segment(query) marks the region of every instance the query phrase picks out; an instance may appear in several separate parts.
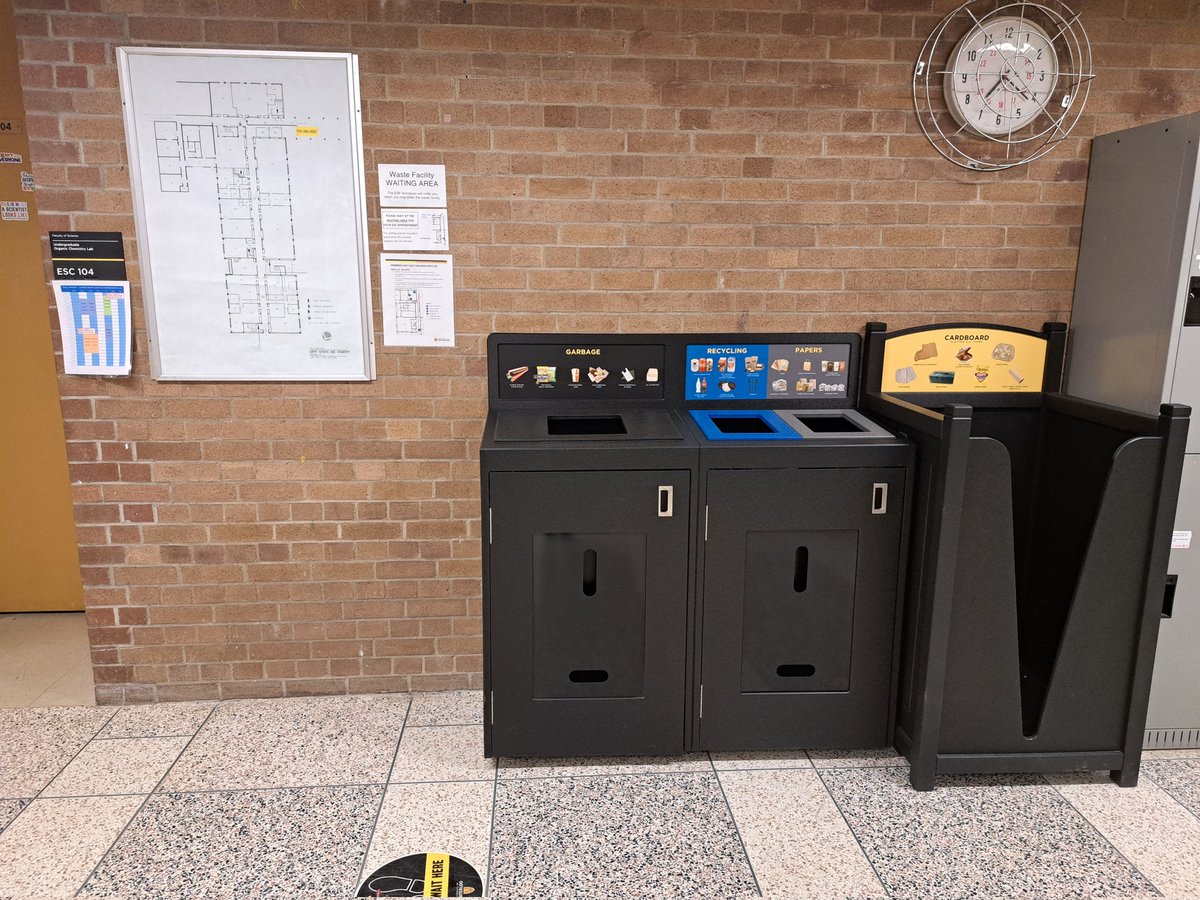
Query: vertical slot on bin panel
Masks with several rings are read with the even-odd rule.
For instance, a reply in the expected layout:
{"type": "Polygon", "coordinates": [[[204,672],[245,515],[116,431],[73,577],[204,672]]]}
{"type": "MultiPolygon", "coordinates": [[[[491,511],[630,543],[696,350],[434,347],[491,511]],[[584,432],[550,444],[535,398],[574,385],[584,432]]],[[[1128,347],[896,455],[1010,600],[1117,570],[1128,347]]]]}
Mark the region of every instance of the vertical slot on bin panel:
{"type": "Polygon", "coordinates": [[[585,597],[591,597],[595,596],[597,586],[596,582],[597,570],[597,555],[595,550],[589,548],[584,552],[583,559],[582,591],[585,597]]]}
{"type": "Polygon", "coordinates": [[[795,553],[793,579],[793,590],[797,593],[804,593],[807,588],[808,578],[808,567],[809,559],[808,548],[805,546],[797,546],[795,553]]]}

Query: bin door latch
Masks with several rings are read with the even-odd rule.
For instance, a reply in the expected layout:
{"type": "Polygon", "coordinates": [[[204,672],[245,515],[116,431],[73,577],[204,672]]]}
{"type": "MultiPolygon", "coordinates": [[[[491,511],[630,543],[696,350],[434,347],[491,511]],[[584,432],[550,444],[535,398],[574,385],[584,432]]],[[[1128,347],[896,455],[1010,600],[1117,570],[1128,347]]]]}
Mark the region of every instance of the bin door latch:
{"type": "Polygon", "coordinates": [[[673,517],[673,486],[669,485],[660,485],[658,488],[658,517],[673,517]]]}
{"type": "Polygon", "coordinates": [[[887,514],[888,483],[874,483],[872,491],[872,506],[871,510],[872,514],[879,515],[887,514]]]}

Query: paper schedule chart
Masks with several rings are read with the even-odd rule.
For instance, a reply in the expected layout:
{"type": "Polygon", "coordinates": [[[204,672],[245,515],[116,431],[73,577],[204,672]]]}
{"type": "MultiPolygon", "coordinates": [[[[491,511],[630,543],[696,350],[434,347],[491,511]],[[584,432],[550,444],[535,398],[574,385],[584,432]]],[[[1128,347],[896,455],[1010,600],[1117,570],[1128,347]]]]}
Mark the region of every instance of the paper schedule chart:
{"type": "Polygon", "coordinates": [[[56,282],[54,287],[64,351],[64,369],[67,374],[124,375],[130,373],[130,323],[128,282],[56,282]]]}

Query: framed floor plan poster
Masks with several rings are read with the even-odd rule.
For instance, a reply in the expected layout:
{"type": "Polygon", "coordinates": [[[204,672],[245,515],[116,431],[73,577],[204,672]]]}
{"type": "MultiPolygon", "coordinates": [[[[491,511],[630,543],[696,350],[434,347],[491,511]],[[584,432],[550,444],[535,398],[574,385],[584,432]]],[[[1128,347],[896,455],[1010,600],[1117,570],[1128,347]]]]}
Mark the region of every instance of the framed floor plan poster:
{"type": "Polygon", "coordinates": [[[373,380],[374,352],[357,58],[353,54],[169,49],[126,47],[117,49],[153,377],[166,380],[373,380]]]}

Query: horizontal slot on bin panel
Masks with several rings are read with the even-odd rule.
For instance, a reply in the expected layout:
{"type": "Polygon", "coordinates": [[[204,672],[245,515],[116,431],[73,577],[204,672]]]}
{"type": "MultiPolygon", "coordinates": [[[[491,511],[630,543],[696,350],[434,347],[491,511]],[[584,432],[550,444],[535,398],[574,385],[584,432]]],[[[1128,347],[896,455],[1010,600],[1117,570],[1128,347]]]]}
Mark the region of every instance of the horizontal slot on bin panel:
{"type": "Polygon", "coordinates": [[[840,416],[796,416],[797,420],[807,428],[816,433],[837,433],[860,432],[864,430],[861,426],[847,418],[840,416]]]}
{"type": "Polygon", "coordinates": [[[609,673],[605,670],[594,669],[590,670],[574,670],[569,673],[568,677],[571,682],[576,683],[602,683],[608,681],[609,673]]]}
{"type": "Polygon", "coordinates": [[[773,433],[774,430],[762,416],[715,416],[710,420],[720,432],[727,434],[756,434],[773,433]]]}
{"type": "Polygon", "coordinates": [[[776,674],[780,677],[810,677],[815,674],[815,666],[808,664],[785,664],[777,667],[776,674]]]}
{"type": "Polygon", "coordinates": [[[606,416],[547,416],[547,433],[553,435],[627,434],[627,430],[622,417],[618,415],[606,416]]]}

